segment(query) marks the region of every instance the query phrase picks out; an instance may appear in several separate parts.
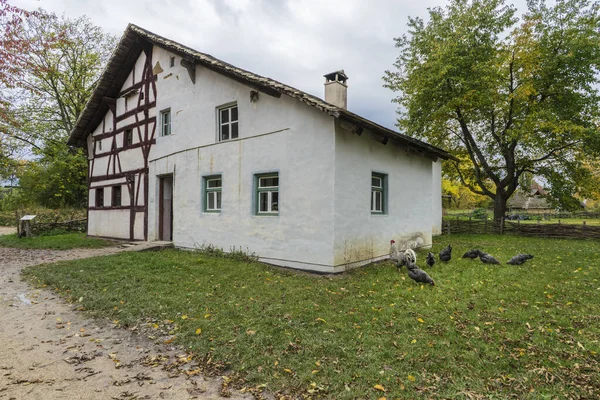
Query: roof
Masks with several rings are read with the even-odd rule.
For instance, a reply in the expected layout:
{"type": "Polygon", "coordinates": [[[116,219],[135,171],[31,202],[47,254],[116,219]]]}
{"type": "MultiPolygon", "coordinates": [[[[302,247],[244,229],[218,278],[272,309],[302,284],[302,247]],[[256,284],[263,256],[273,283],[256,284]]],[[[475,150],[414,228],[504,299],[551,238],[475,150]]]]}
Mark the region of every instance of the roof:
{"type": "Polygon", "coordinates": [[[526,209],[550,209],[553,207],[548,203],[547,198],[541,197],[534,192],[531,194],[527,194],[520,192],[515,192],[508,201],[507,204],[509,208],[526,209]]]}
{"type": "Polygon", "coordinates": [[[375,134],[385,143],[390,139],[400,144],[408,150],[431,158],[456,159],[446,151],[419,140],[392,130],[344,109],[329,103],[317,97],[269,78],[261,76],[234,66],[209,55],[195,50],[141,28],[133,24],[129,24],[112,55],[99,80],[91,96],[79,117],[69,137],[68,144],[83,147],[90,132],[97,127],[108,110],[108,106],[104,98],[116,98],[130,71],[144,48],[148,50],[154,45],[164,48],[196,64],[224,75],[254,89],[275,97],[279,97],[284,94],[341,120],[352,124],[355,132],[360,133],[366,130],[375,134]]]}

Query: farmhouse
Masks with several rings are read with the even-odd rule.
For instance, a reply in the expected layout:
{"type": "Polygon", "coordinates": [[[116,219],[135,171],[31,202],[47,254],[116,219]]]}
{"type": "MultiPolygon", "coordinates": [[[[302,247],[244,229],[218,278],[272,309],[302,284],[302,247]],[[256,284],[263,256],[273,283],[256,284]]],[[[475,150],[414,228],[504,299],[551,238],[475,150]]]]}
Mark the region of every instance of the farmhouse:
{"type": "Polygon", "coordinates": [[[228,251],[234,248],[256,253],[265,263],[324,272],[337,272],[388,256],[390,238],[394,238],[401,248],[431,245],[432,235],[441,231],[441,160],[451,158],[447,152],[374,123],[346,110],[348,76],[342,70],[325,75],[325,101],[279,82],[251,73],[135,26],[129,24],[69,138],[69,144],[87,148],[89,163],[88,235],[133,240],[168,241],[187,249],[210,244],[228,251]]]}

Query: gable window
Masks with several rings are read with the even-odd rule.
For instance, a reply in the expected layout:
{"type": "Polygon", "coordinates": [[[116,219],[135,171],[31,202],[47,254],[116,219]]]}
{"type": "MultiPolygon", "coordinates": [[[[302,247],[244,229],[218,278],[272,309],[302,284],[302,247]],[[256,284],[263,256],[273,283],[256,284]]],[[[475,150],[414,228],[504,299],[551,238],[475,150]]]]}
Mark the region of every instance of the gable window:
{"type": "Polygon", "coordinates": [[[119,186],[114,186],[112,187],[112,191],[111,206],[116,207],[121,206],[121,192],[122,188],[119,184],[119,186]]]}
{"type": "Polygon", "coordinates": [[[218,109],[218,115],[219,123],[218,121],[219,131],[219,141],[224,141],[238,138],[238,109],[237,104],[236,104],[218,109]]]}
{"type": "Polygon", "coordinates": [[[95,191],[95,206],[98,207],[103,207],[104,205],[104,188],[97,188],[95,191]]]}
{"type": "Polygon", "coordinates": [[[170,58],[170,67],[174,67],[175,65],[175,58],[176,57],[172,56],[170,58]]]}
{"type": "Polygon", "coordinates": [[[264,174],[256,175],[256,202],[257,200],[256,213],[259,215],[277,215],[279,210],[279,180],[278,173],[271,173],[269,174],[264,174]]]}
{"type": "Polygon", "coordinates": [[[205,177],[204,180],[204,198],[205,202],[204,211],[207,212],[221,212],[222,186],[222,178],[220,174],[215,176],[205,177]]]}
{"type": "Polygon", "coordinates": [[[132,145],[133,141],[133,130],[131,129],[127,129],[124,133],[123,143],[123,147],[130,146],[132,145]]]}
{"type": "Polygon", "coordinates": [[[385,196],[386,192],[386,186],[387,176],[384,174],[372,173],[371,196],[371,212],[374,214],[385,214],[386,212],[385,196]]]}
{"type": "Polygon", "coordinates": [[[161,131],[161,136],[167,136],[171,135],[171,113],[170,109],[165,110],[161,111],[160,115],[161,131]]]}

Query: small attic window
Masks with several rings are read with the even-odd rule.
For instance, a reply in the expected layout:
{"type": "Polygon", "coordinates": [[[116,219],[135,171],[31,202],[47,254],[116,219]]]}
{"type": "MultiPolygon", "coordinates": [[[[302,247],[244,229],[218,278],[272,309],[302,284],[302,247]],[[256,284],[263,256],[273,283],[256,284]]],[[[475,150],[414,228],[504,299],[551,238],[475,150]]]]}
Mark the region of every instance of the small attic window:
{"type": "Polygon", "coordinates": [[[176,57],[172,56],[170,58],[170,67],[174,67],[175,65],[175,58],[176,57]]]}

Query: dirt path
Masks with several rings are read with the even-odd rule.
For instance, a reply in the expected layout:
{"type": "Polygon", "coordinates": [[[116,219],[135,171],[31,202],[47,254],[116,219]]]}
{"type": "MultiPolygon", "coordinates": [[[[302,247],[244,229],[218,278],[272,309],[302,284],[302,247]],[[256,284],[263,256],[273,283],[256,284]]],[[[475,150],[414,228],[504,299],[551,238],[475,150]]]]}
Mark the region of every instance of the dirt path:
{"type": "MultiPolygon", "coordinates": [[[[50,291],[34,289],[20,280],[20,272],[23,267],[36,264],[116,253],[124,249],[117,248],[68,250],[64,251],[42,250],[25,250],[0,248],[0,399],[157,399],[220,399],[221,381],[190,373],[196,369],[182,351],[166,345],[156,345],[145,336],[87,319],[71,305],[66,304],[50,291]]],[[[232,397],[250,399],[247,395],[243,397],[233,390],[232,397]]]]}
{"type": "Polygon", "coordinates": [[[6,235],[16,233],[16,228],[12,227],[8,227],[0,226],[0,235],[6,235]]]}

